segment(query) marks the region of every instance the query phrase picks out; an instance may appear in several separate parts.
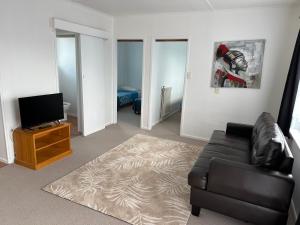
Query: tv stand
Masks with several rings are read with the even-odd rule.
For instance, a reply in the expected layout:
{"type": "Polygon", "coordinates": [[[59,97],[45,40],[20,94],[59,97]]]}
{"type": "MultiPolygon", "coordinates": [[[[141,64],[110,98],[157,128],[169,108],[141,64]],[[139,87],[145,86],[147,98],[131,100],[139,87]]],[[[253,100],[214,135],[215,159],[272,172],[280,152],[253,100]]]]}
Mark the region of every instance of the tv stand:
{"type": "Polygon", "coordinates": [[[34,131],[43,129],[53,127],[59,125],[56,123],[46,123],[41,125],[28,128],[26,129],[29,130],[34,131]]]}
{"type": "Polygon", "coordinates": [[[70,123],[61,123],[61,124],[43,128],[32,130],[17,128],[13,133],[14,144],[15,154],[15,163],[36,170],[48,165],[51,163],[71,154],[72,152],[70,144],[70,123]]]}

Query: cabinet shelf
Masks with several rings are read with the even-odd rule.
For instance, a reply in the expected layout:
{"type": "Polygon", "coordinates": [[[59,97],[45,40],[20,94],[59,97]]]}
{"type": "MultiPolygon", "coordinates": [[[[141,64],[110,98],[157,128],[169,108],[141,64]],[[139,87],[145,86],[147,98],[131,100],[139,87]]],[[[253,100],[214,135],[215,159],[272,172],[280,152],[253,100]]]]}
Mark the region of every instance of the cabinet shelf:
{"type": "Polygon", "coordinates": [[[61,139],[53,140],[53,142],[44,142],[43,144],[39,144],[37,148],[34,150],[38,151],[48,148],[61,142],[68,140],[70,138],[63,138],[65,139],[61,139]]]}
{"type": "Polygon", "coordinates": [[[38,155],[37,160],[36,168],[38,169],[43,167],[59,159],[71,154],[72,153],[71,150],[65,150],[61,149],[55,152],[51,151],[40,151],[43,153],[38,155]]]}
{"type": "Polygon", "coordinates": [[[34,169],[38,169],[43,167],[59,159],[71,154],[72,152],[70,144],[70,124],[64,123],[53,127],[32,131],[28,130],[24,130],[19,128],[14,131],[14,143],[16,158],[15,163],[34,169]]]}

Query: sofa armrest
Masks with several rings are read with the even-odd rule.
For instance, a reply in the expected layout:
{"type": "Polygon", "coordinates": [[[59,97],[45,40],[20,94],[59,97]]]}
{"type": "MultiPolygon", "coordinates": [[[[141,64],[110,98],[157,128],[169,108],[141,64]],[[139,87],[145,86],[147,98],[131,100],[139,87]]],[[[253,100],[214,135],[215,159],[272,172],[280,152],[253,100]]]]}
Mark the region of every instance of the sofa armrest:
{"type": "Polygon", "coordinates": [[[262,169],[256,167],[248,164],[239,163],[221,159],[215,158],[211,160],[208,175],[208,179],[207,190],[219,194],[234,198],[243,201],[280,211],[284,212],[288,211],[294,186],[294,181],[292,175],[286,175],[279,172],[262,169]]]}
{"type": "Polygon", "coordinates": [[[251,139],[253,129],[253,125],[241,124],[237,123],[233,123],[229,122],[231,123],[227,123],[226,134],[229,135],[233,135],[242,137],[251,139]]]}
{"type": "Polygon", "coordinates": [[[188,175],[188,184],[194,187],[205,190],[207,185],[207,173],[204,169],[200,167],[194,166],[191,170],[188,175]]]}

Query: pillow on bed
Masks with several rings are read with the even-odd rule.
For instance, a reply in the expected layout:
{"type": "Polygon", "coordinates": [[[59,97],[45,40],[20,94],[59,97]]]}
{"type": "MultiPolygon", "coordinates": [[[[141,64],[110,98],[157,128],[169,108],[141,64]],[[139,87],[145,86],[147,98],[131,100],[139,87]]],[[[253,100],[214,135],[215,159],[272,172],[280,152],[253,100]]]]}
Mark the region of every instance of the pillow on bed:
{"type": "Polygon", "coordinates": [[[137,89],[127,86],[122,86],[118,88],[120,89],[118,90],[129,91],[139,91],[137,89]]]}

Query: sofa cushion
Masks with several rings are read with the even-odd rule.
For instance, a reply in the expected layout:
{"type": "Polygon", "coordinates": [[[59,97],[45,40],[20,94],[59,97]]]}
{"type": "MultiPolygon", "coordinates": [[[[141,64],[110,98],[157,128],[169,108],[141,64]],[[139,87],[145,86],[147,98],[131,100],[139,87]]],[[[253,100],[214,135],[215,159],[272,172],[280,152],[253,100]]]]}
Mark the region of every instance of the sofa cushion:
{"type": "Polygon", "coordinates": [[[207,144],[204,148],[202,152],[201,152],[192,169],[190,173],[189,172],[188,181],[189,185],[193,186],[198,188],[205,189],[207,180],[207,175],[209,168],[210,164],[210,160],[213,158],[218,158],[240,162],[249,164],[249,151],[244,151],[237,149],[221,145],[213,144],[207,144]]]}
{"type": "Polygon", "coordinates": [[[221,145],[209,144],[204,148],[204,150],[200,156],[200,158],[205,158],[209,160],[213,158],[217,158],[229,160],[238,162],[245,163],[249,164],[249,152],[247,151],[242,151],[238,149],[225,146],[221,145]]]}
{"type": "Polygon", "coordinates": [[[224,146],[248,152],[250,151],[250,140],[246,138],[226,134],[224,131],[216,130],[215,130],[212,135],[209,142],[211,144],[215,144],[224,146]]]}
{"type": "Polygon", "coordinates": [[[283,159],[285,140],[284,142],[284,137],[280,129],[276,123],[273,123],[271,126],[267,121],[265,126],[261,126],[260,130],[258,130],[255,138],[255,142],[253,143],[251,159],[252,164],[276,170],[279,168],[283,159]]]}
{"type": "Polygon", "coordinates": [[[259,135],[259,131],[263,129],[263,128],[267,129],[268,128],[272,128],[275,121],[271,114],[266,112],[263,112],[258,118],[253,128],[251,140],[251,144],[254,145],[257,140],[259,135]]]}
{"type": "Polygon", "coordinates": [[[294,182],[292,178],[273,171],[263,169],[253,166],[221,159],[213,159],[210,164],[207,188],[208,191],[230,197],[243,201],[280,211],[288,211],[290,201],[293,190],[294,182]],[[235,179],[227,179],[231,177],[235,179]]]}

